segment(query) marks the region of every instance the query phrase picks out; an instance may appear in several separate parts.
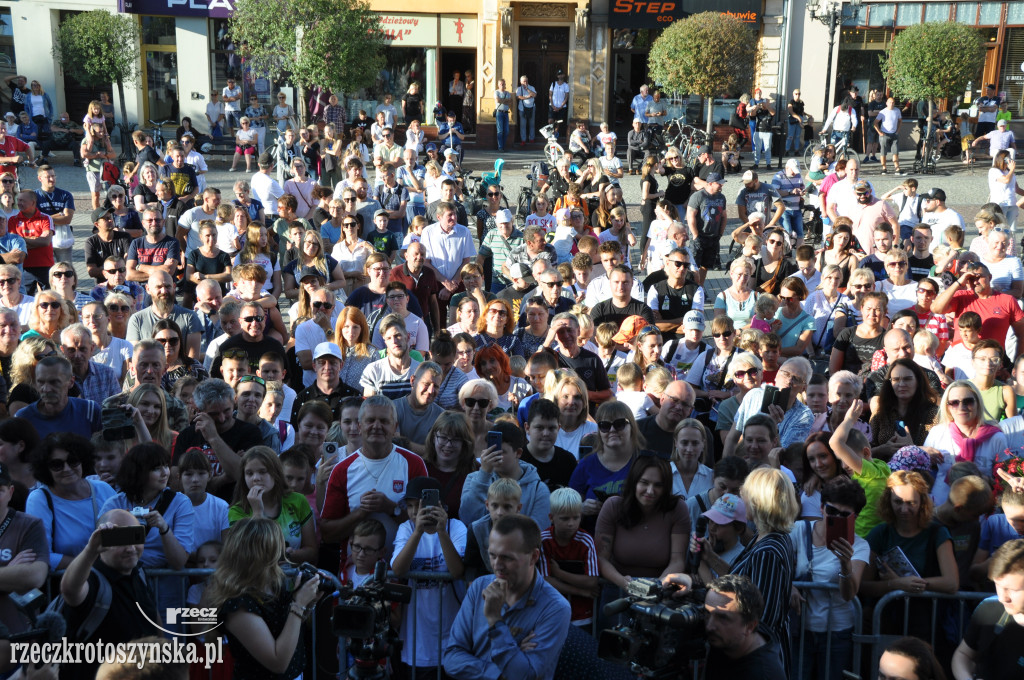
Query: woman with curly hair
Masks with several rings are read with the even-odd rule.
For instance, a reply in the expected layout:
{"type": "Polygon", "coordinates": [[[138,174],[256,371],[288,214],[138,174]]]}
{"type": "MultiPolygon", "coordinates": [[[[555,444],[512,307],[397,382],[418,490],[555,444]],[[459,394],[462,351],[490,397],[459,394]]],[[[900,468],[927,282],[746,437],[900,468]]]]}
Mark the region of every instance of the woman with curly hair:
{"type": "Polygon", "coordinates": [[[301,675],[305,664],[305,647],[302,641],[302,625],[308,609],[319,597],[319,575],[301,581],[294,590],[289,591],[289,581],[279,565],[286,551],[284,536],[276,521],[265,517],[251,517],[239,521],[228,534],[214,573],[210,578],[201,605],[215,609],[228,634],[229,645],[234,661],[234,677],[240,680],[275,678],[290,680],[301,675]]]}
{"type": "Polygon", "coordinates": [[[474,360],[475,371],[478,375],[493,384],[499,396],[496,406],[491,407],[514,413],[523,399],[533,393],[533,389],[527,380],[512,375],[508,355],[496,344],[492,344],[477,351],[474,360]]]}
{"type": "Polygon", "coordinates": [[[64,299],[54,291],[45,290],[37,292],[33,302],[30,315],[29,330],[22,335],[22,340],[33,337],[43,337],[58,340],[60,332],[69,325],[77,322],[78,315],[73,302],[64,299]]]}
{"type": "MultiPolygon", "coordinates": [[[[50,339],[37,336],[26,338],[19,343],[12,356],[10,374],[7,376],[11,387],[8,399],[8,413],[14,414],[22,408],[38,400],[39,396],[36,386],[35,373],[35,367],[43,357],[58,355],[60,350],[56,341],[50,339]]],[[[77,396],[77,389],[73,384],[72,388],[76,392],[70,396],[77,396]]]]}
{"type": "Polygon", "coordinates": [[[346,305],[340,312],[336,321],[334,337],[344,356],[344,360],[340,375],[341,382],[355,395],[361,395],[363,391],[360,379],[367,366],[378,358],[378,348],[371,344],[371,334],[365,317],[359,309],[346,305]]]}
{"type": "Polygon", "coordinates": [[[509,355],[518,353],[520,341],[519,336],[514,334],[515,324],[510,303],[503,299],[495,299],[487,302],[477,323],[478,334],[476,338],[479,347],[488,347],[492,345],[496,345],[509,355]]]}
{"type": "Polygon", "coordinates": [[[441,500],[445,504],[449,516],[458,516],[461,503],[462,490],[467,476],[478,468],[474,451],[474,439],[468,418],[465,414],[455,411],[446,411],[437,418],[426,439],[424,458],[429,477],[436,479],[442,486],[441,500]]]}
{"type": "Polygon", "coordinates": [[[937,419],[939,408],[939,396],[932,388],[923,369],[911,359],[897,359],[886,369],[886,377],[878,394],[871,399],[871,408],[872,456],[886,461],[901,447],[912,444],[923,445],[937,419]],[[903,424],[901,433],[899,423],[903,424]]]}

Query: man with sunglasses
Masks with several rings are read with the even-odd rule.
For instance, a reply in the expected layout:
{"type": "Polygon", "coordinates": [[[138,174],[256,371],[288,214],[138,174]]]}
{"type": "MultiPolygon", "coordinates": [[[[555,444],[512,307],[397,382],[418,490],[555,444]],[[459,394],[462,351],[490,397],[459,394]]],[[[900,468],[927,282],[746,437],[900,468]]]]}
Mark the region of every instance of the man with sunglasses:
{"type": "Polygon", "coordinates": [[[215,377],[221,377],[220,363],[221,359],[226,352],[232,349],[242,349],[246,353],[249,364],[249,372],[255,375],[259,367],[260,356],[268,352],[277,352],[283,356],[286,354],[285,348],[275,339],[265,336],[264,332],[269,319],[267,313],[258,302],[244,302],[241,307],[240,319],[241,323],[241,333],[225,341],[220,348],[220,355],[214,361],[211,368],[211,375],[215,377]]]}
{"type": "Polygon", "coordinates": [[[145,288],[134,281],[127,281],[126,276],[127,268],[123,257],[114,254],[104,259],[98,275],[94,278],[103,281],[90,292],[90,297],[94,300],[102,303],[110,293],[117,292],[126,294],[135,301],[135,307],[129,311],[134,311],[141,307],[142,302],[145,298],[145,288]]]}
{"type": "Polygon", "coordinates": [[[139,282],[148,281],[154,273],[161,272],[165,273],[170,277],[174,276],[180,266],[181,252],[179,242],[164,232],[164,222],[159,209],[146,209],[142,215],[142,224],[146,232],[144,236],[134,239],[129,246],[126,258],[128,280],[139,282]]]}
{"type": "MultiPolygon", "coordinates": [[[[1005,346],[1007,333],[1011,327],[1018,338],[1024,337],[1024,315],[1013,296],[993,289],[991,284],[992,276],[987,266],[982,263],[971,263],[963,268],[961,276],[938,295],[932,304],[932,312],[939,314],[953,313],[955,318],[959,318],[964,312],[971,311],[977,313],[982,319],[980,339],[991,339],[1005,346]]],[[[1014,359],[1024,351],[1024,342],[1018,342],[1014,359]]],[[[952,344],[960,342],[961,329],[957,326],[952,344]]]]}
{"type": "Polygon", "coordinates": [[[332,291],[322,288],[310,293],[310,310],[313,316],[296,326],[294,331],[296,359],[303,369],[303,385],[307,387],[313,384],[317,378],[314,354],[314,349],[327,341],[341,308],[341,304],[337,302],[332,291]]]}
{"type": "Polygon", "coordinates": [[[690,270],[691,261],[689,252],[684,248],[675,248],[669,252],[664,261],[666,279],[656,283],[648,290],[646,302],[653,312],[661,330],[674,332],[691,309],[703,311],[705,299],[704,289],[699,284],[690,270]]]}
{"type": "Polygon", "coordinates": [[[50,355],[40,359],[35,368],[36,387],[39,393],[39,400],[19,410],[15,415],[26,419],[33,425],[40,438],[58,432],[78,434],[88,439],[95,433],[102,429],[99,404],[87,399],[68,397],[68,391],[74,382],[74,377],[71,364],[64,356],[50,355]]]}

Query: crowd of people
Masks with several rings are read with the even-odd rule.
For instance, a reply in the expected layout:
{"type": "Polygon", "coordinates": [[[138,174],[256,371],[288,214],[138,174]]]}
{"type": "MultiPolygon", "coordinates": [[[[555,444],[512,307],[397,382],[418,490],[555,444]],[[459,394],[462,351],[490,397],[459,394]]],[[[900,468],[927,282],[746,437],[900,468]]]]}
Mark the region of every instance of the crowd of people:
{"type": "MultiPolygon", "coordinates": [[[[256,171],[223,191],[211,184],[189,120],[164,150],[140,130],[133,137],[138,157],[119,184],[90,183],[94,232],[84,240],[85,267],[96,285],[81,285],[67,240],[76,204],[49,164],[35,169],[41,189],[13,193],[33,150],[4,145],[0,180],[11,193],[0,219],[0,502],[0,572],[17,592],[43,586],[54,571],[70,625],[83,639],[126,642],[155,633],[167,607],[218,607],[239,679],[335,673],[355,661],[329,634],[315,641],[317,668],[299,639],[310,616],[329,629],[329,607],[318,606],[317,577],[286,586],[278,562],[309,563],[357,588],[383,559],[396,578],[436,571],[454,581],[424,581],[392,621],[403,650],[389,661],[405,677],[574,677],[616,675],[599,660],[590,629],[616,623],[600,609],[637,579],[656,578],[686,593],[707,586],[708,677],[839,678],[853,666],[856,597],[867,611],[884,595],[996,591],[962,627],[923,598],[890,610],[884,633],[910,634],[881,655],[885,678],[1018,678],[1024,626],[1024,320],[1024,268],[1013,250],[1017,194],[1012,165],[997,153],[990,175],[991,201],[974,216],[980,235],[967,245],[965,223],[938,187],[921,194],[914,179],[879,197],[853,161],[821,162],[805,175],[793,160],[771,177],[748,169],[726,198],[724,164],[706,147],[691,169],[675,147],[641,162],[641,205],[624,204],[623,168],[566,153],[520,229],[492,184],[476,214],[468,214],[458,173],[464,111],[449,110],[440,151],[410,122],[400,147],[393,103],[344,127],[332,97],[325,128],[297,126],[288,110],[242,109],[234,82],[218,94],[236,106],[208,111],[208,124],[237,141],[231,169],[256,171]],[[809,201],[820,207],[827,226],[823,244],[805,244],[800,208],[809,201]],[[215,569],[207,582],[160,575],[159,600],[150,593],[144,571],[190,568],[215,569]],[[143,524],[145,544],[104,547],[104,531],[143,524]],[[704,282],[732,242],[728,287],[711,297],[704,282]],[[86,613],[113,596],[107,616],[85,631],[86,613]],[[280,134],[273,151],[259,150],[271,124],[280,134]],[[802,581],[831,585],[828,590],[797,591],[802,581]]],[[[13,634],[29,629],[30,621],[3,595],[0,620],[13,634]]],[[[95,667],[62,668],[67,677],[93,677],[95,667]]],[[[406,97],[401,110],[422,112],[422,99],[406,97]]]]}

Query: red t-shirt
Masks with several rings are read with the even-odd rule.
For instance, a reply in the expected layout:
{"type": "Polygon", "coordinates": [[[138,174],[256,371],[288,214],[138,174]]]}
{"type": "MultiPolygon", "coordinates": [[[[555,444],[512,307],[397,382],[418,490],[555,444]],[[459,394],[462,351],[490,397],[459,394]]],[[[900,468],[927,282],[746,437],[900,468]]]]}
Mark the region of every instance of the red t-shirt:
{"type": "MultiPolygon", "coordinates": [[[[8,230],[25,238],[37,238],[48,235],[52,236],[53,228],[51,217],[37,210],[31,217],[26,217],[23,213],[19,212],[8,221],[8,230]]],[[[26,258],[23,263],[24,267],[50,267],[54,265],[54,258],[51,238],[51,242],[44,246],[32,248],[28,248],[26,258]]]]}
{"type": "MultiPolygon", "coordinates": [[[[985,299],[980,299],[972,290],[959,290],[954,294],[950,309],[957,318],[966,311],[972,311],[978,314],[982,320],[980,339],[992,339],[1001,344],[1005,343],[1008,330],[1010,326],[1024,318],[1024,314],[1013,296],[1003,293],[996,293],[985,299]]],[[[954,324],[955,332],[953,343],[961,342],[959,327],[954,324]]]]}
{"type": "MultiPolygon", "coordinates": [[[[572,541],[566,546],[561,546],[554,537],[553,531],[550,527],[542,531],[542,556],[537,565],[543,577],[548,575],[548,560],[556,560],[565,571],[591,576],[599,576],[599,570],[595,543],[591,535],[582,529],[578,530],[572,541]]],[[[571,622],[588,623],[593,615],[593,599],[573,595],[570,599],[571,609],[571,622]]]]}
{"type": "MultiPolygon", "coordinates": [[[[3,143],[0,143],[0,156],[8,157],[12,156],[16,153],[27,153],[29,149],[28,145],[15,137],[6,135],[3,143]]],[[[6,164],[0,165],[0,175],[4,172],[11,172],[17,176],[18,165],[16,164],[6,164]]]]}

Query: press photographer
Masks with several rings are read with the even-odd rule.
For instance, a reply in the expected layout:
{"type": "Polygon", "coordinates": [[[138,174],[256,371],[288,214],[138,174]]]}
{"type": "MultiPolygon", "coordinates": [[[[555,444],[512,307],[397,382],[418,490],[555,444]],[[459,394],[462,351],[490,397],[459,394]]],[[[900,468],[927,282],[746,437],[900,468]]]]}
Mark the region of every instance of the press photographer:
{"type": "Polygon", "coordinates": [[[239,680],[266,680],[270,678],[289,680],[301,675],[305,662],[305,648],[300,639],[302,624],[320,595],[320,575],[305,575],[300,569],[292,590],[278,561],[284,556],[285,546],[283,532],[274,520],[262,518],[245,518],[233,525],[203,598],[202,606],[217,608],[219,622],[224,623],[230,650],[234,660],[234,679],[239,680]]]}

